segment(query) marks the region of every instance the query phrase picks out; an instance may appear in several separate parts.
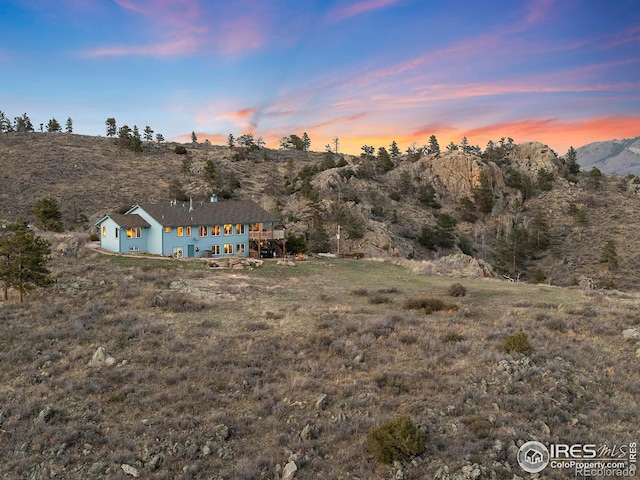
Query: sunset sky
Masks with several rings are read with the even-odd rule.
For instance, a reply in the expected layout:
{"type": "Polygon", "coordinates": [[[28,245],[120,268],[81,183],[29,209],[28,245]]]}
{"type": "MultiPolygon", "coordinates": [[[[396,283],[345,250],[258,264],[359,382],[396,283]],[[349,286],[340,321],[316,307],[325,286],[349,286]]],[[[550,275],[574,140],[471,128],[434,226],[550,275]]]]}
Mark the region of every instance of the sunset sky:
{"type": "Polygon", "coordinates": [[[403,151],[414,141],[421,146],[434,133],[442,147],[467,135],[469,142],[484,148],[488,140],[511,136],[517,143],[538,139],[563,155],[571,144],[576,147],[595,141],[640,136],[640,0],[431,0],[31,0],[2,0],[0,8],[0,74],[0,110],[12,119],[26,112],[36,128],[54,117],[62,124],[71,116],[75,134],[106,135],[105,118],[114,117],[119,125],[149,127],[169,140],[189,141],[191,131],[215,144],[224,144],[230,133],[236,136],[250,132],[266,141],[267,147],[278,148],[278,140],[285,135],[309,133],[312,150],[321,151],[337,135],[342,152],[360,154],[362,145],[387,146],[395,139],[403,151]]]}

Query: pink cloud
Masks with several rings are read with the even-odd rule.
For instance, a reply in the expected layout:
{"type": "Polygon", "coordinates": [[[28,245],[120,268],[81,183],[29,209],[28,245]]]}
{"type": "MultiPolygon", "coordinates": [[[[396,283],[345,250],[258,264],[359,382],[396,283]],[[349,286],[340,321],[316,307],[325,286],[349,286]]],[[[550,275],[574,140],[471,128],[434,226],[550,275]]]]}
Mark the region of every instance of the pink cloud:
{"type": "Polygon", "coordinates": [[[165,57],[191,53],[200,45],[199,41],[193,38],[183,38],[178,40],[146,45],[116,45],[94,49],[87,52],[87,56],[92,57],[125,56],[165,57]]]}
{"type": "Polygon", "coordinates": [[[528,12],[524,22],[528,25],[540,23],[547,20],[553,11],[555,6],[555,0],[530,0],[528,7],[528,12]]]}
{"type": "Polygon", "coordinates": [[[149,41],[142,45],[115,45],[98,48],[88,52],[88,56],[168,56],[189,54],[193,55],[204,49],[225,55],[236,55],[262,47],[267,40],[264,32],[267,14],[250,16],[246,14],[247,9],[241,9],[240,15],[231,10],[227,12],[224,7],[215,7],[216,11],[203,11],[203,7],[213,9],[212,5],[202,4],[195,0],[115,0],[118,6],[125,11],[139,16],[143,22],[142,31],[146,28],[149,41]]]}
{"type": "Polygon", "coordinates": [[[358,2],[348,6],[335,8],[329,11],[326,16],[327,20],[334,22],[339,22],[352,17],[374,10],[387,7],[397,3],[400,0],[367,0],[358,2]]]}
{"type": "Polygon", "coordinates": [[[243,17],[237,18],[224,21],[220,27],[220,33],[215,42],[218,48],[222,53],[230,55],[258,49],[265,44],[265,36],[263,30],[263,25],[259,18],[243,17]]]}

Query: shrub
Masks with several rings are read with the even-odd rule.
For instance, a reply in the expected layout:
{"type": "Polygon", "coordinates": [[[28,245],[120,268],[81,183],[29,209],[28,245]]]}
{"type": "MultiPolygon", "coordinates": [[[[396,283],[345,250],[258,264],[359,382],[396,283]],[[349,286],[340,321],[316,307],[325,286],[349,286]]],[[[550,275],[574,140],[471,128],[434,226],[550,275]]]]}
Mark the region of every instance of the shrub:
{"type": "Polygon", "coordinates": [[[392,300],[388,297],[384,295],[379,293],[375,293],[375,294],[369,297],[369,303],[374,304],[386,304],[391,303],[392,300]]]}
{"type": "Polygon", "coordinates": [[[546,277],[544,273],[541,268],[537,268],[535,272],[532,279],[533,283],[543,283],[546,279],[546,277]]]}
{"type": "Polygon", "coordinates": [[[100,236],[97,232],[93,232],[89,234],[88,239],[89,241],[93,242],[100,241],[100,236]]]}
{"type": "Polygon", "coordinates": [[[529,353],[533,351],[533,348],[530,343],[528,335],[522,331],[515,334],[508,336],[505,340],[502,347],[505,352],[509,353],[513,352],[522,353],[529,353]]]}
{"type": "Polygon", "coordinates": [[[466,287],[460,283],[454,283],[449,286],[447,293],[448,295],[454,297],[462,297],[466,295],[467,291],[466,292],[466,287]]]}
{"type": "Polygon", "coordinates": [[[355,296],[368,296],[369,294],[368,290],[364,288],[358,288],[351,290],[350,295],[355,296]]]}
{"type": "Polygon", "coordinates": [[[176,145],[174,151],[177,154],[182,155],[186,155],[187,153],[187,148],[182,145],[176,145]]]}
{"type": "Polygon", "coordinates": [[[443,343],[454,343],[461,342],[465,340],[465,337],[455,332],[450,332],[445,335],[444,335],[442,339],[443,343]]]}
{"type": "Polygon", "coordinates": [[[408,416],[401,416],[387,422],[376,428],[372,427],[368,432],[366,442],[368,451],[374,455],[380,461],[388,464],[406,459],[412,455],[417,455],[424,451],[426,446],[426,434],[416,427],[408,416]]]}

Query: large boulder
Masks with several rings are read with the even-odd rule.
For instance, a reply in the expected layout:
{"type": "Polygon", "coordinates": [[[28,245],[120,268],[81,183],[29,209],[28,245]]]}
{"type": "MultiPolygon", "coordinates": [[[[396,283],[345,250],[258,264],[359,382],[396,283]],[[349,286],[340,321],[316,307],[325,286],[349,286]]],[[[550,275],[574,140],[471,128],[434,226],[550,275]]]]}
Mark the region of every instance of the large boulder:
{"type": "Polygon", "coordinates": [[[511,162],[511,166],[518,171],[529,176],[533,179],[537,178],[538,171],[543,168],[550,173],[557,174],[559,170],[559,161],[556,155],[548,146],[538,142],[527,142],[522,144],[516,145],[509,155],[511,162]]]}
{"type": "Polygon", "coordinates": [[[504,180],[500,168],[493,162],[485,163],[477,156],[459,151],[453,151],[441,154],[422,158],[416,166],[417,174],[430,182],[439,194],[459,198],[465,196],[472,198],[474,189],[480,185],[480,176],[482,172],[486,173],[496,195],[501,196],[504,191],[504,180]]]}

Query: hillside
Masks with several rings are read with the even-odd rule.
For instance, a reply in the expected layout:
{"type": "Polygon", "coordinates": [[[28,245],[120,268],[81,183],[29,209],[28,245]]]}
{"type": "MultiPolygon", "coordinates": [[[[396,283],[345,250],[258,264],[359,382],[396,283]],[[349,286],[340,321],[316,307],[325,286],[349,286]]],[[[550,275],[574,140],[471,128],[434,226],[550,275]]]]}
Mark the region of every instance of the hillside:
{"type": "Polygon", "coordinates": [[[578,162],[584,170],[589,170],[594,167],[596,167],[606,174],[626,175],[631,174],[636,175],[640,175],[640,137],[636,137],[630,139],[614,140],[590,143],[577,149],[577,158],[578,162]]]}
{"type": "MultiPolygon", "coordinates": [[[[0,306],[0,478],[5,479],[149,479],[343,479],[470,480],[479,478],[513,480],[528,478],[516,462],[517,448],[527,441],[626,445],[637,438],[640,340],[639,294],[587,290],[438,275],[424,275],[420,262],[398,264],[361,260],[309,259],[289,268],[270,261],[254,270],[211,270],[201,261],[125,258],[81,248],[76,255],[55,255],[50,266],[57,280],[56,287],[30,297],[22,308],[14,295],[0,306]],[[400,463],[388,466],[376,460],[366,447],[367,431],[399,415],[408,415],[426,436],[426,450],[400,463]],[[522,331],[528,336],[532,350],[505,352],[507,337],[522,331]],[[418,305],[440,300],[447,308],[429,313],[418,305]],[[448,294],[454,281],[467,289],[463,298],[448,294]]],[[[540,479],[567,479],[574,472],[547,468],[540,479]]],[[[48,235],[53,244],[71,241],[65,234],[48,235]]]]}
{"type": "Polygon", "coordinates": [[[32,205],[42,197],[54,197],[59,201],[67,229],[91,232],[95,221],[106,213],[140,202],[168,202],[173,199],[205,201],[210,193],[242,199],[253,199],[279,215],[291,235],[305,235],[311,251],[337,251],[335,235],[341,226],[341,252],[361,252],[370,257],[414,258],[427,260],[462,252],[495,265],[497,274],[530,281],[536,275],[555,285],[593,284],[627,290],[640,288],[640,245],[635,234],[640,221],[637,178],[595,177],[586,174],[566,175],[563,160],[540,142],[517,145],[508,151],[485,152],[482,157],[460,151],[423,155],[404,154],[384,165],[377,156],[358,157],[291,150],[250,149],[185,143],[187,155],[174,154],[175,144],[149,144],[141,154],[119,147],[113,139],[52,133],[14,134],[0,136],[0,161],[4,167],[0,179],[0,218],[11,220],[20,214],[30,218],[32,205]],[[487,183],[490,212],[480,212],[477,196],[483,175],[487,183]],[[618,257],[616,265],[601,262],[603,249],[612,240],[618,257]],[[524,233],[528,238],[517,240],[516,235],[524,233]],[[547,177],[539,178],[541,169],[547,177]]]}

